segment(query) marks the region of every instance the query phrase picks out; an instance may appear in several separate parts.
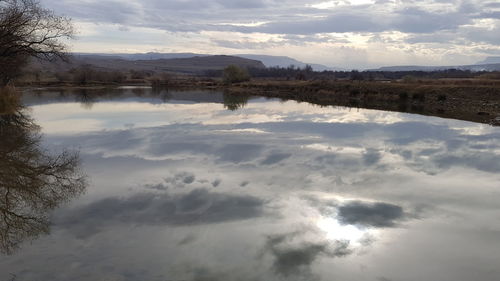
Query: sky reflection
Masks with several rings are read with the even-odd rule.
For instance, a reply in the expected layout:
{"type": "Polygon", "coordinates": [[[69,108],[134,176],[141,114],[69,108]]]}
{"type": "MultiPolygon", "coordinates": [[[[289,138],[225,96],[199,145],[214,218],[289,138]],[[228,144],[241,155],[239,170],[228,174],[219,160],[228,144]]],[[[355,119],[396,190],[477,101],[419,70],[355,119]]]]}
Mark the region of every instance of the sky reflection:
{"type": "Polygon", "coordinates": [[[98,96],[91,107],[81,107],[74,97],[48,93],[26,99],[38,124],[42,127],[44,145],[51,150],[78,148],[90,184],[85,195],[54,212],[52,234],[25,245],[14,255],[0,257],[0,280],[7,279],[14,273],[19,280],[351,280],[495,280],[500,250],[496,243],[500,232],[498,221],[500,187],[500,129],[479,124],[399,113],[315,106],[301,103],[251,98],[242,109],[227,110],[222,93],[169,93],[168,100],[146,92],[137,97],[127,88],[121,96],[98,96]]]}

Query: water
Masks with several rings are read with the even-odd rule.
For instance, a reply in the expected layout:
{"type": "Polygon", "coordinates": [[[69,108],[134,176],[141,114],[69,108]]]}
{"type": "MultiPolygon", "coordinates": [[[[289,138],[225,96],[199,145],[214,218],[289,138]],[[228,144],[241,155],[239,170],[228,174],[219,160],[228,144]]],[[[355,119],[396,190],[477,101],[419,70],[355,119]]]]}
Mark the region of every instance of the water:
{"type": "Polygon", "coordinates": [[[16,208],[38,219],[37,224],[29,221],[11,226],[8,231],[2,230],[4,242],[0,260],[0,280],[346,280],[451,280],[499,280],[500,273],[500,129],[488,125],[392,112],[316,106],[310,104],[259,98],[233,97],[215,92],[152,92],[148,89],[126,88],[104,92],[83,91],[76,94],[44,91],[25,95],[24,102],[30,109],[28,113],[41,128],[40,153],[54,158],[65,151],[68,162],[77,163],[63,175],[70,178],[66,185],[40,188],[39,196],[20,196],[16,208]]]}

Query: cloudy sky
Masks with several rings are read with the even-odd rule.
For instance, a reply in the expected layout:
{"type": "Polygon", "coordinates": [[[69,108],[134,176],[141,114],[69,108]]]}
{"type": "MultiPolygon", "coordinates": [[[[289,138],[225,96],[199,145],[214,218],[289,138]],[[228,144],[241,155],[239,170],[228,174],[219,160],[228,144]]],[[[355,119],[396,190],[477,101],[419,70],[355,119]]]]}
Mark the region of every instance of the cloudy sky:
{"type": "Polygon", "coordinates": [[[347,0],[280,0],[116,0],[41,0],[44,6],[73,19],[78,29],[78,39],[73,43],[73,52],[190,52],[213,54],[241,54],[245,53],[279,55],[286,55],[307,62],[350,68],[361,68],[388,65],[451,65],[475,63],[489,56],[500,56],[500,2],[496,0],[347,0]]]}

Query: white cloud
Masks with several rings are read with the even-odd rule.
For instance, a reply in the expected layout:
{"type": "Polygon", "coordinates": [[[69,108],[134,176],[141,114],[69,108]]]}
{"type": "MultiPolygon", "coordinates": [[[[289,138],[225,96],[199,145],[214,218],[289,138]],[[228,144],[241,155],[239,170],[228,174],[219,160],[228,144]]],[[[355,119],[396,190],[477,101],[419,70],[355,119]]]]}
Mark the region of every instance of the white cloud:
{"type": "Polygon", "coordinates": [[[313,63],[326,63],[334,66],[363,68],[381,64],[424,64],[430,62],[442,63],[450,65],[472,63],[488,55],[500,55],[498,35],[500,23],[500,8],[497,2],[476,0],[452,1],[427,0],[421,1],[393,0],[344,0],[322,1],[286,0],[237,1],[219,0],[204,1],[198,0],[174,0],[170,1],[150,0],[141,1],[89,0],[82,1],[66,0],[41,0],[45,6],[73,18],[80,30],[79,40],[74,43],[74,51],[139,52],[155,51],[170,52],[225,53],[234,54],[243,51],[253,53],[287,55],[313,63]],[[456,55],[450,56],[450,50],[456,55]],[[379,58],[388,59],[381,62],[379,58]]]}

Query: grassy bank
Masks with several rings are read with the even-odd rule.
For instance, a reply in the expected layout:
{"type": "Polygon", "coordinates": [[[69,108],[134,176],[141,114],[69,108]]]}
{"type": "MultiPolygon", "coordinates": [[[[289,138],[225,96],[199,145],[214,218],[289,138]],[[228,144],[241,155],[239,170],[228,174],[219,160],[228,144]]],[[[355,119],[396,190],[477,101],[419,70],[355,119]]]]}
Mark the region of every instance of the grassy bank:
{"type": "Polygon", "coordinates": [[[226,91],[230,93],[262,96],[307,102],[320,105],[333,105],[415,113],[476,122],[500,124],[498,117],[500,117],[500,81],[481,80],[475,81],[458,80],[444,81],[434,81],[427,83],[415,83],[393,82],[389,83],[372,81],[255,81],[224,87],[226,91]]]}

